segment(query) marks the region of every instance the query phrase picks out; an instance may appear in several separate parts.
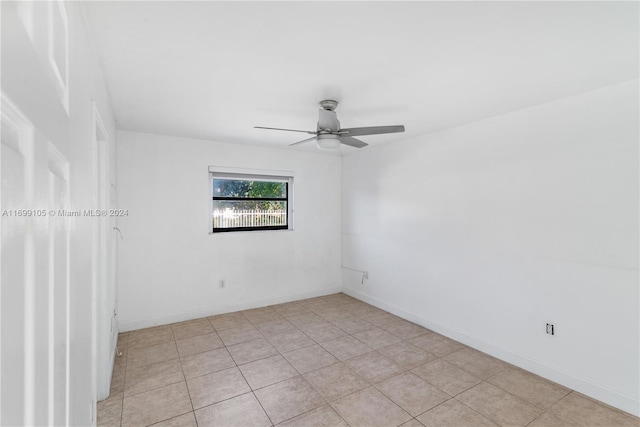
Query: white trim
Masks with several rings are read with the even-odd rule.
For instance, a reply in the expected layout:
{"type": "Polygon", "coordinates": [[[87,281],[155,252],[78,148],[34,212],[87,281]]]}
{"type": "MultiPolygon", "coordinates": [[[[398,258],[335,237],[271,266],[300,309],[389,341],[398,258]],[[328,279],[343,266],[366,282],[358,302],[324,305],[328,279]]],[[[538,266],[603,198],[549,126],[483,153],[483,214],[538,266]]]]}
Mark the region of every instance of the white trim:
{"type": "Polygon", "coordinates": [[[342,291],[342,287],[333,287],[316,291],[294,294],[289,294],[271,297],[249,302],[220,306],[212,306],[205,308],[194,310],[185,311],[178,313],[162,315],[127,321],[120,321],[120,332],[126,332],[155,326],[168,324],[233,312],[283,303],[338,293],[342,291]]]}
{"type": "Polygon", "coordinates": [[[59,0],[49,3],[48,31],[49,35],[48,52],[49,61],[51,66],[60,100],[67,114],[69,114],[69,90],[68,86],[69,78],[69,48],[68,25],[68,20],[63,1],[59,0]],[[64,76],[61,71],[58,63],[55,57],[54,46],[58,36],[54,31],[54,16],[56,4],[59,10],[63,33],[64,38],[63,43],[64,49],[62,61],[64,61],[64,76]]]}
{"type": "Polygon", "coordinates": [[[354,289],[344,288],[341,292],[365,302],[462,343],[504,361],[579,392],[636,416],[640,416],[640,401],[631,396],[621,393],[599,384],[590,379],[579,377],[558,367],[549,365],[521,354],[508,350],[462,331],[445,326],[430,319],[424,318],[391,304],[382,301],[363,292],[354,289]]]}
{"type": "MultiPolygon", "coordinates": [[[[49,384],[48,421],[49,425],[54,425],[54,409],[55,401],[54,397],[55,385],[55,335],[56,323],[55,318],[56,310],[55,301],[54,260],[53,256],[55,243],[54,234],[49,228],[48,244],[49,270],[49,299],[48,306],[49,314],[48,336],[49,352],[49,384]]],[[[71,221],[69,217],[63,219],[66,223],[66,232],[64,237],[65,245],[65,281],[64,285],[65,299],[64,327],[65,357],[65,422],[69,421],[70,389],[70,343],[71,339],[70,330],[70,236],[71,221]]],[[[52,174],[64,181],[63,209],[69,209],[70,203],[69,163],[67,159],[56,147],[52,142],[48,141],[48,159],[49,179],[52,174]]],[[[53,192],[52,183],[50,179],[49,198],[53,192]]],[[[53,200],[49,199],[50,207],[54,207],[53,200]]],[[[53,218],[49,216],[49,227],[53,218]]]]}
{"type": "MultiPolygon", "coordinates": [[[[104,347],[104,341],[111,342],[111,334],[105,335],[105,321],[106,317],[105,308],[106,301],[105,294],[109,285],[108,239],[112,234],[107,231],[108,217],[98,216],[92,218],[92,285],[93,289],[92,310],[92,344],[93,348],[92,355],[92,387],[93,393],[91,404],[95,415],[97,400],[104,400],[109,394],[109,387],[113,367],[108,365],[110,359],[109,350],[109,343],[104,347]]],[[[109,209],[110,182],[109,177],[110,169],[109,136],[98,109],[96,101],[91,100],[92,122],[92,192],[91,203],[93,209],[109,209]]]]}
{"type": "Polygon", "coordinates": [[[264,175],[279,176],[288,178],[289,177],[294,178],[294,172],[292,171],[275,170],[259,169],[254,169],[242,168],[219,166],[212,165],[208,167],[209,172],[223,174],[227,173],[237,175],[248,175],[252,176],[259,175],[264,175]]]}

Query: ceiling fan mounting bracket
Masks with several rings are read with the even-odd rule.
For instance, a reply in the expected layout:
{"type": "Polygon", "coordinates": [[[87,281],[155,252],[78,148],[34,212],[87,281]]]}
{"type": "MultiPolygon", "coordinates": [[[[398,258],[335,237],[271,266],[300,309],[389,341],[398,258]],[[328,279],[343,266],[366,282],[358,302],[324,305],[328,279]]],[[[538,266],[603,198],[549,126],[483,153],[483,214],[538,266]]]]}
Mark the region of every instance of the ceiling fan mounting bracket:
{"type": "Polygon", "coordinates": [[[319,102],[322,109],[326,110],[333,111],[337,108],[338,104],[338,102],[334,100],[324,100],[319,102]]]}

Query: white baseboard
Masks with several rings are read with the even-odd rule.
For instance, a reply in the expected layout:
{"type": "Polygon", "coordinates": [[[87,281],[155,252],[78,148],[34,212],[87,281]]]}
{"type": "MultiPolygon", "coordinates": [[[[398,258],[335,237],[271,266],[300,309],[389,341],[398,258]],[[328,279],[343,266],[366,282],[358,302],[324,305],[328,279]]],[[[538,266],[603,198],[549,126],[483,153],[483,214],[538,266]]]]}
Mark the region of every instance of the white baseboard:
{"type": "Polygon", "coordinates": [[[340,286],[316,291],[294,294],[282,295],[248,302],[229,305],[212,306],[206,308],[139,319],[124,321],[121,319],[118,324],[119,332],[126,332],[156,326],[191,320],[210,316],[244,310],[293,301],[338,293],[343,292],[340,286]]]}
{"type": "Polygon", "coordinates": [[[357,299],[361,300],[400,317],[455,340],[490,355],[531,372],[619,409],[640,417],[640,401],[631,396],[623,394],[587,379],[578,377],[560,368],[548,365],[524,355],[497,346],[482,339],[448,327],[428,319],[419,316],[393,305],[387,303],[360,291],[352,289],[344,288],[342,292],[357,299]]]}

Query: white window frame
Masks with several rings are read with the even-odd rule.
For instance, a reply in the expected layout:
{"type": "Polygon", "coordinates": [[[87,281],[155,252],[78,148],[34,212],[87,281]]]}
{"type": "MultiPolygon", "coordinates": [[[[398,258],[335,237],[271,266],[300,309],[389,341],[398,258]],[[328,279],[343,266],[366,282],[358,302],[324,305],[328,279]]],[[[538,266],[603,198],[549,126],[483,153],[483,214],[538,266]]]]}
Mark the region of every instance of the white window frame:
{"type": "Polygon", "coordinates": [[[208,216],[207,221],[209,235],[220,235],[231,234],[241,232],[267,232],[290,231],[294,231],[294,175],[293,171],[272,170],[260,169],[253,169],[217,166],[209,166],[208,171],[209,184],[208,201],[208,216]],[[226,232],[214,232],[212,228],[213,206],[212,200],[213,194],[213,178],[244,179],[270,182],[287,182],[288,195],[287,196],[287,229],[268,229],[242,230],[230,230],[226,232]]]}

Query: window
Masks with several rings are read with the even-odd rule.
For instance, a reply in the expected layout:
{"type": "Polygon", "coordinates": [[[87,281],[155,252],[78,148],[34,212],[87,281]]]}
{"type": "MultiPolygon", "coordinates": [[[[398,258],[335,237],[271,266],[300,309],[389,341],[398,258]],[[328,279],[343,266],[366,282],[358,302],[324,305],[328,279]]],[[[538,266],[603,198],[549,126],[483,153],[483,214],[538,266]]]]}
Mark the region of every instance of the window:
{"type": "Polygon", "coordinates": [[[212,193],[211,216],[211,233],[237,231],[280,230],[292,229],[292,193],[293,177],[292,173],[287,172],[251,171],[226,169],[210,167],[210,177],[212,193]]]}

